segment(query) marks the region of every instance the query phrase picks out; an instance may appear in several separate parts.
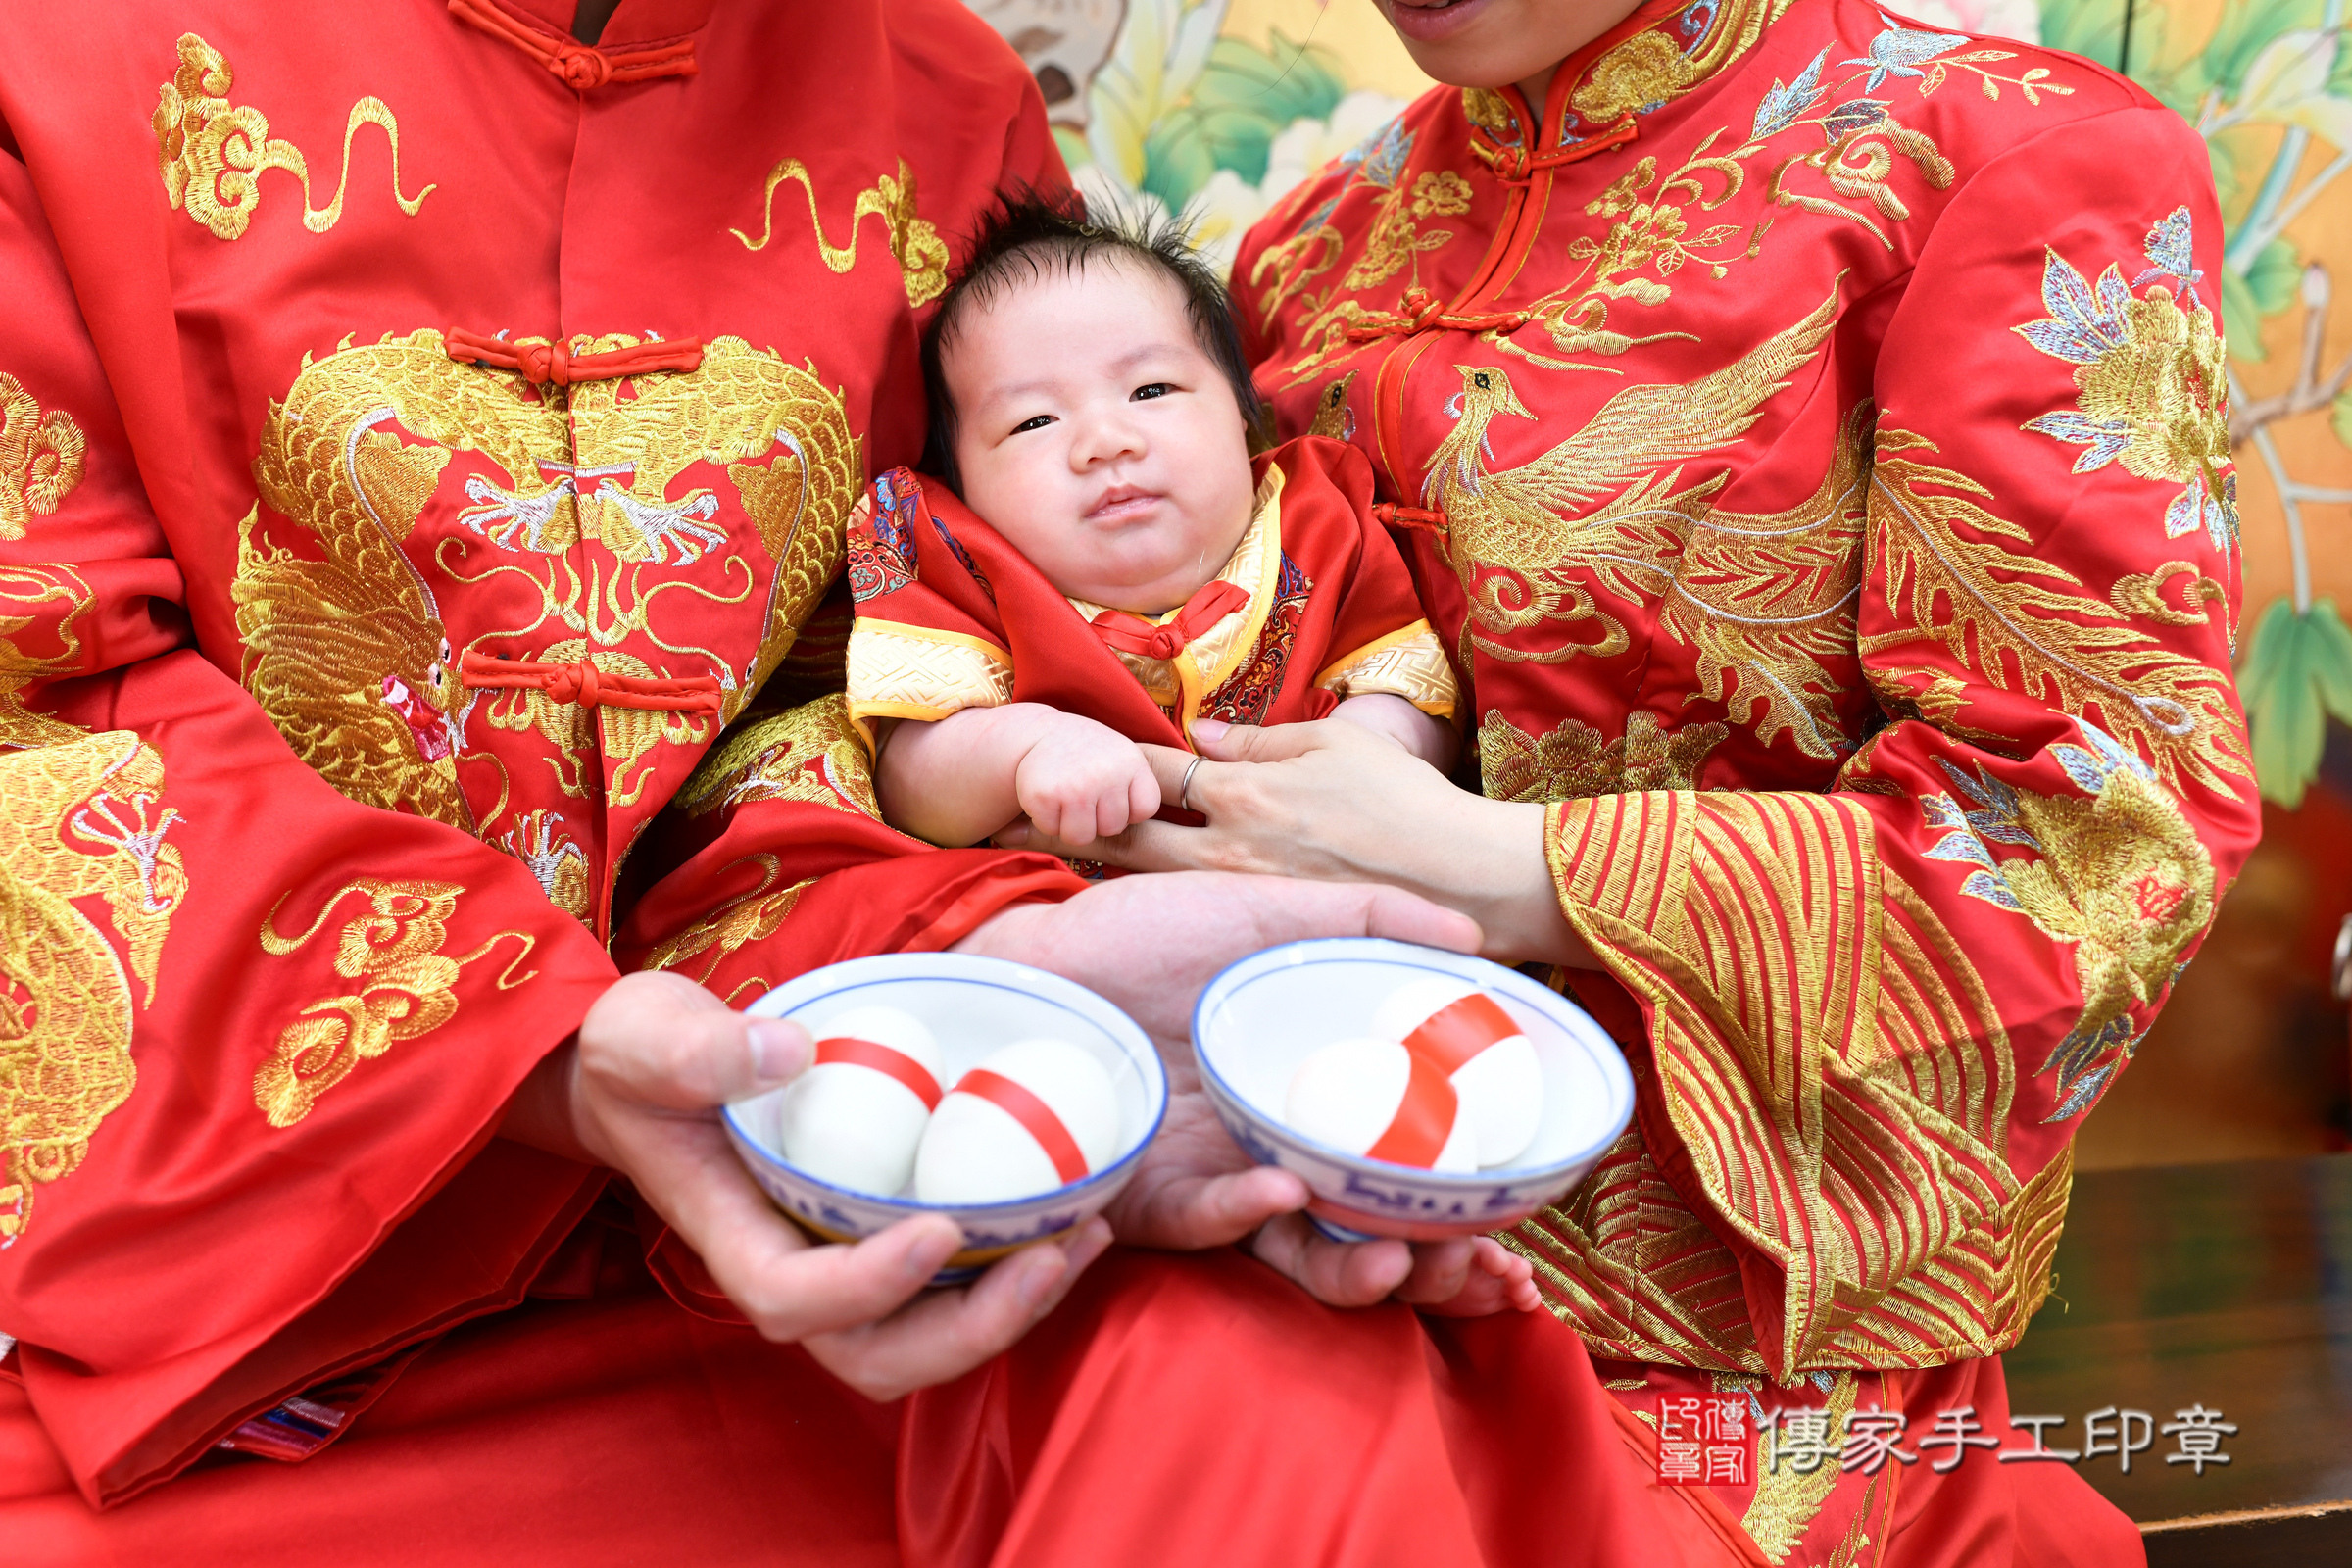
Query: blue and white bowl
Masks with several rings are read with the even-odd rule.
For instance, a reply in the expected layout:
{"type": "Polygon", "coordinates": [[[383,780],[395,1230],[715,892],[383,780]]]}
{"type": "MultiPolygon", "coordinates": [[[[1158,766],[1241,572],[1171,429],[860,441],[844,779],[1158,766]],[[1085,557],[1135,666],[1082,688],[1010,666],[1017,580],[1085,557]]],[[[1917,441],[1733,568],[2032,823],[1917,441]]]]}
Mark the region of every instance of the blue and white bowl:
{"type": "Polygon", "coordinates": [[[1123,1011],[1103,998],[1057,975],[1007,960],[926,952],[860,958],[814,970],[769,992],[745,1010],[754,1016],[790,1018],[821,1037],[829,1020],[855,1008],[879,1004],[901,1008],[931,1028],[941,1051],[946,1086],[1004,1045],[1042,1035],[1062,1039],[1092,1054],[1109,1073],[1120,1110],[1117,1156],[1080,1181],[1028,1198],[992,1203],[940,1204],[842,1188],[796,1167],[782,1154],[778,1124],[782,1088],[731,1103],[722,1114],[729,1136],[753,1177],[780,1207],[811,1232],[830,1241],[858,1241],[912,1214],[944,1212],[963,1229],[964,1245],[935,1280],[947,1285],[973,1277],[989,1262],[1019,1248],[1070,1229],[1105,1206],[1126,1184],[1164,1116],[1168,1096],[1165,1070],[1148,1037],[1123,1011]]]}
{"type": "Polygon", "coordinates": [[[1194,1010],[1193,1042],[1204,1088],[1232,1138],[1256,1161],[1294,1171],[1311,1189],[1310,1217],[1327,1235],[1346,1242],[1385,1236],[1426,1241],[1509,1227],[1563,1196],[1590,1171],[1631,1119],[1633,1081],[1617,1044],[1575,1004],[1519,973],[1479,958],[1388,940],[1350,938],[1301,941],[1262,951],[1228,967],[1204,989],[1194,1010]],[[1398,985],[1434,974],[1485,989],[1514,1018],[1533,1045],[1543,1073],[1544,1107],[1533,1143],[1515,1164],[1468,1173],[1442,1173],[1369,1158],[1309,1139],[1283,1124],[1282,1112],[1292,1075],[1307,1054],[1337,1040],[1370,1034],[1374,1011],[1398,985]]]}

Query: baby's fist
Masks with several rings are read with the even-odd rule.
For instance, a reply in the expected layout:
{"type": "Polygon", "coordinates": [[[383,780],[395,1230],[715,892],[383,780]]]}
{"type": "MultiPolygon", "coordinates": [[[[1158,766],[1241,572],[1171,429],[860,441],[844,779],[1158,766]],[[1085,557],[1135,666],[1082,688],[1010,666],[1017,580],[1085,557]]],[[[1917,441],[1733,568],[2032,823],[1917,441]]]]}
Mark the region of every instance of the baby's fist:
{"type": "Polygon", "coordinates": [[[1040,833],[1067,844],[1082,845],[1152,817],[1161,807],[1160,789],[1140,747],[1105,725],[1074,714],[1058,714],[1023,757],[1015,772],[1015,794],[1020,808],[1040,833]]]}

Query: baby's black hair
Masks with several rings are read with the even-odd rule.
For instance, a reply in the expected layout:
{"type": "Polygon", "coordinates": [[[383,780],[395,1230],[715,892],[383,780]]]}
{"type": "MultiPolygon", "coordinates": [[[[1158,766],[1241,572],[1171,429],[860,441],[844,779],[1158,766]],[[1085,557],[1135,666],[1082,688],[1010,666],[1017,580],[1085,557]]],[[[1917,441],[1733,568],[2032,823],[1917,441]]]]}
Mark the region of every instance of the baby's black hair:
{"type": "Polygon", "coordinates": [[[1223,283],[1191,246],[1189,224],[1182,219],[1113,211],[1100,218],[1091,216],[1082,196],[1018,189],[1002,192],[980,222],[922,337],[920,358],[930,412],[924,468],[961,489],[954,454],[958,417],[943,369],[944,348],[969,313],[1053,270],[1078,272],[1095,257],[1124,259],[1158,270],[1180,286],[1198,342],[1225,375],[1241,411],[1253,452],[1269,444],[1265,409],[1250,379],[1231,300],[1223,283]]]}

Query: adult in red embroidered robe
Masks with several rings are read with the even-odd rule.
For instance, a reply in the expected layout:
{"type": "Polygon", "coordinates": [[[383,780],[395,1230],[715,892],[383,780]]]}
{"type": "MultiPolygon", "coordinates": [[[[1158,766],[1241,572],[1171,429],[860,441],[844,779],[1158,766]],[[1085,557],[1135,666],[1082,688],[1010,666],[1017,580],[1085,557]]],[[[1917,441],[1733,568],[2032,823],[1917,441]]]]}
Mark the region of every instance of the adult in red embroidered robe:
{"type": "MultiPolygon", "coordinates": [[[[2239,577],[2219,331],[2220,226],[2199,138],[2135,87],[2080,60],[1893,21],[1860,0],[1654,0],[1552,70],[1540,102],[1509,82],[1437,91],[1281,202],[1243,246],[1234,287],[1280,434],[1316,430],[1360,446],[1400,518],[1431,619],[1454,656],[1489,803],[1471,810],[1333,724],[1210,736],[1190,794],[1207,828],[1147,822],[1094,855],[1135,868],[1214,865],[1394,882],[1478,915],[1493,952],[1589,965],[1570,984],[1624,1043],[1641,1086],[1637,1120],[1584,1189],[1508,1238],[1635,1414],[1664,1392],[1741,1390],[1756,1413],[1891,1411],[1923,1439],[1945,1408],[2000,1408],[1998,1359],[2041,1302],[2068,1191],[2070,1133],[2128,1062],[2257,831],[2254,784],[2229,665],[2239,577]]],[[[1987,1553],[2018,1546],[2045,1507],[1986,1480],[1966,1503],[1927,1463],[1726,1484],[1713,1504],[1776,1563],[1926,1551],[1909,1509],[1976,1520],[1987,1553]]],[[[1475,27],[1395,3],[1399,28],[1435,74],[1475,27]]]]}
{"type": "MultiPolygon", "coordinates": [[[[665,966],[736,995],[838,957],[983,939],[1017,957],[1043,955],[1005,913],[1084,887],[1045,856],[928,849],[882,827],[837,692],[848,598],[822,611],[867,473],[913,458],[922,433],[915,315],[943,286],[948,244],[1002,185],[1062,179],[1034,83],[985,25],[947,0],[827,7],[626,0],[593,48],[568,39],[563,0],[429,0],[298,9],[136,3],[15,16],[0,80],[0,270],[12,305],[0,378],[0,1431],[12,1456],[0,1534],[21,1556],[222,1552],[301,1498],[330,1517],[431,1519],[430,1488],[198,1477],[119,1527],[88,1512],[164,1483],[215,1446],[298,1458],[343,1431],[432,1335],[537,1292],[579,1295],[639,1250],[589,1213],[606,1174],[495,1132],[626,1168],[654,1238],[675,1223],[773,1338],[837,1330],[821,1354],[870,1392],[895,1392],[978,1362],[1052,1305],[1100,1234],[870,1328],[916,1289],[941,1239],[797,1253],[691,1110],[794,1058],[679,978],[615,975],[665,966]]],[[[807,1490],[744,1494],[738,1510],[837,1505],[848,1522],[808,1539],[889,1538],[889,1455],[843,1483],[864,1401],[739,1327],[712,1334],[629,1293],[601,1317],[514,1320],[498,1375],[594,1389],[597,1338],[633,1316],[655,1405],[692,1385],[696,1346],[734,1361],[801,1418],[765,1452],[807,1490]]],[[[568,1523],[589,1470],[520,1456],[496,1433],[452,1462],[549,1480],[533,1517],[568,1523]]],[[[1298,934],[1383,924],[1372,898],[1290,900],[1298,934]]],[[[679,1298],[724,1308],[711,1278],[672,1240],[656,1261],[679,1298]]],[[[622,1391],[581,1429],[590,1449],[654,1418],[622,1391]]],[[[1191,1184],[1136,1231],[1229,1198],[1266,1188],[1191,1184]]],[[[466,1386],[429,1355],[409,1409],[466,1386]]],[[[669,1445],[676,1471],[707,1476],[701,1448],[669,1445]]],[[[1090,942],[1063,932],[1056,961],[1083,967],[1090,942]]],[[[489,1493],[437,1522],[476,1530],[489,1493]]]]}
{"type": "Polygon", "coordinates": [[[1190,625],[1190,605],[1150,623],[1060,593],[1040,571],[943,486],[903,470],[879,478],[851,527],[849,573],[858,606],[848,654],[849,719],[864,733],[890,719],[937,720],[964,708],[1033,701],[1102,722],[1130,739],[1178,748],[1195,720],[1273,725],[1326,715],[1346,697],[1375,693],[1398,696],[1441,717],[1453,712],[1451,671],[1423,615],[1402,559],[1370,514],[1370,468],[1352,448],[1310,436],[1256,459],[1257,508],[1231,559],[1196,599],[1217,612],[1190,625]],[[1164,626],[1170,630],[1164,653],[1144,645],[1164,626]]]}

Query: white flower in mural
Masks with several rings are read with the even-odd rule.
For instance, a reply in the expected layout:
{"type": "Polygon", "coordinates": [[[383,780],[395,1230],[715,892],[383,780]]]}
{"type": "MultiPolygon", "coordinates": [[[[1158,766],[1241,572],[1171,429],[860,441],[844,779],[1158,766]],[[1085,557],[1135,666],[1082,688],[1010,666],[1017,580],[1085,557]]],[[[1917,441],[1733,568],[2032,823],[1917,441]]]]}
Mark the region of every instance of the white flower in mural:
{"type": "Polygon", "coordinates": [[[1332,161],[1368,141],[1405,107],[1405,101],[1368,90],[1358,90],[1345,96],[1326,121],[1297,120],[1272,142],[1265,177],[1259,188],[1267,205],[1332,161]]]}
{"type": "Polygon", "coordinates": [[[2039,0],[1906,0],[1898,9],[1898,14],[1931,26],[2036,43],[2040,41],[2039,0]]]}
{"type": "MultiPolygon", "coordinates": [[[[1346,96],[1326,120],[1298,119],[1274,137],[1264,177],[1253,185],[1229,169],[1218,169],[1186,206],[1194,243],[1221,275],[1229,270],[1245,234],[1282,195],[1337,158],[1369,140],[1404,107],[1403,101],[1371,91],[1358,91],[1346,96]]],[[[1152,219],[1164,217],[1167,209],[1156,197],[1132,189],[1102,161],[1076,169],[1072,177],[1095,213],[1112,210],[1152,219]]]]}

